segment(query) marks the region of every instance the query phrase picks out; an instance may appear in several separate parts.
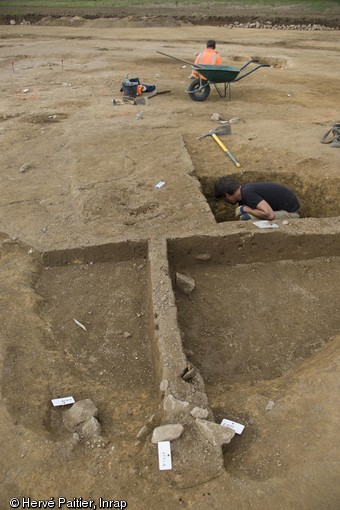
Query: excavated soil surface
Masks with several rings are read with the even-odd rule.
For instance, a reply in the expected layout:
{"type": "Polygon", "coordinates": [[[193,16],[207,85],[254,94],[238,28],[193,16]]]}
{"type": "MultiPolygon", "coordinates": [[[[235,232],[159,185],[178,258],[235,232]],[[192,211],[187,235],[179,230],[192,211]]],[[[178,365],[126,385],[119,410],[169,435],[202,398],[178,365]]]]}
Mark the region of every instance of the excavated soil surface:
{"type": "MultiPolygon", "coordinates": [[[[37,25],[2,25],[0,35],[0,141],[1,237],[0,308],[1,416],[0,461],[1,509],[9,508],[10,497],[47,499],[59,497],[93,499],[127,500],[130,509],[249,509],[335,510],[340,504],[339,474],[339,303],[339,150],[319,141],[340,115],[339,31],[293,31],[237,29],[215,26],[132,19],[128,15],[122,18],[67,20],[37,25]],[[225,252],[229,243],[237,253],[234,236],[257,236],[255,225],[233,222],[233,209],[215,202],[212,195],[213,180],[224,174],[235,174],[242,181],[265,179],[287,184],[298,192],[304,217],[276,229],[290,240],[291,251],[282,258],[275,228],[260,235],[274,240],[265,249],[272,256],[263,262],[259,248],[256,260],[238,261],[236,254],[227,266],[213,261],[196,266],[184,259],[175,267],[197,279],[192,296],[177,296],[178,317],[186,353],[205,379],[207,393],[217,421],[227,416],[246,425],[245,431],[224,449],[225,473],[201,485],[194,481],[175,488],[158,468],[157,449],[150,441],[150,433],[161,417],[149,335],[150,319],[146,311],[149,297],[146,247],[131,256],[73,259],[67,263],[41,263],[39,253],[81,248],[101,254],[107,243],[126,245],[160,238],[222,237],[225,252]],[[157,54],[157,49],[190,62],[211,37],[215,38],[224,63],[239,66],[255,57],[269,65],[231,86],[231,100],[221,99],[214,89],[203,103],[193,102],[186,92],[191,65],[157,54]],[[76,400],[91,398],[97,407],[103,435],[99,442],[78,442],[62,425],[62,409],[52,408],[50,399],[72,394],[76,400]],[[112,105],[112,99],[120,99],[120,86],[127,74],[169,92],[150,98],[145,105],[112,105]],[[222,139],[242,165],[238,171],[211,138],[196,139],[221,124],[210,119],[215,112],[224,120],[234,119],[231,134],[222,139]],[[310,251],[297,259],[303,229],[309,232],[310,251]],[[325,234],[333,245],[329,253],[323,253],[325,234]],[[149,433],[137,440],[137,434],[145,424],[149,433]],[[84,331],[73,319],[87,327],[84,331]]],[[[200,469],[187,463],[188,478],[200,469]]]]}
{"type": "Polygon", "coordinates": [[[184,24],[193,25],[202,25],[219,26],[236,21],[240,23],[255,22],[265,23],[269,21],[276,25],[307,24],[319,24],[329,27],[340,27],[340,14],[339,7],[335,4],[322,11],[301,5],[276,6],[218,5],[211,4],[207,5],[183,6],[179,5],[173,6],[169,4],[164,6],[137,6],[124,8],[103,6],[99,8],[82,9],[78,7],[65,9],[61,8],[37,7],[16,7],[16,0],[12,0],[11,8],[0,6],[0,19],[2,23],[8,23],[12,18],[18,22],[24,20],[34,23],[42,21],[60,25],[74,24],[82,25],[84,20],[105,19],[110,23],[113,18],[116,25],[129,26],[133,24],[140,26],[180,26],[184,24]],[[72,21],[71,17],[78,17],[72,21]]]}

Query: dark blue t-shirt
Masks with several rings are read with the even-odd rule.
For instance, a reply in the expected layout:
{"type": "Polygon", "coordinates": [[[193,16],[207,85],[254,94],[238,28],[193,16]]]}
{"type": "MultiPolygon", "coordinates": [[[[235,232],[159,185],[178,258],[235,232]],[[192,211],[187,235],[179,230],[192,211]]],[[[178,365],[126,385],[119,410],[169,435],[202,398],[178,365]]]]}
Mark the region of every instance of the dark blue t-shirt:
{"type": "Polygon", "coordinates": [[[300,207],[299,201],[294,193],[290,189],[278,184],[267,182],[260,182],[256,183],[248,183],[242,186],[241,185],[242,204],[250,207],[255,210],[257,206],[264,199],[271,207],[273,211],[285,210],[285,211],[293,213],[298,211],[300,207]]]}

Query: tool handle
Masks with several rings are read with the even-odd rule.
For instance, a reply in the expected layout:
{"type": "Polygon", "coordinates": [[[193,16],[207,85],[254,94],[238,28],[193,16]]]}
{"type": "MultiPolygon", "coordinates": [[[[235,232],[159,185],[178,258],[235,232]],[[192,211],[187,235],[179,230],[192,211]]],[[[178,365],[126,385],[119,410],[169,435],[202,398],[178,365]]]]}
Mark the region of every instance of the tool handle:
{"type": "Polygon", "coordinates": [[[222,149],[225,152],[227,152],[227,149],[219,138],[215,133],[212,133],[212,136],[214,139],[222,149]]]}
{"type": "Polygon", "coordinates": [[[212,134],[212,136],[214,139],[222,149],[235,165],[238,168],[242,167],[241,166],[240,164],[232,154],[225,146],[221,141],[216,134],[212,134]]]}
{"type": "Polygon", "coordinates": [[[231,160],[235,165],[238,168],[242,167],[241,166],[240,164],[236,159],[227,148],[226,154],[231,160]]]}

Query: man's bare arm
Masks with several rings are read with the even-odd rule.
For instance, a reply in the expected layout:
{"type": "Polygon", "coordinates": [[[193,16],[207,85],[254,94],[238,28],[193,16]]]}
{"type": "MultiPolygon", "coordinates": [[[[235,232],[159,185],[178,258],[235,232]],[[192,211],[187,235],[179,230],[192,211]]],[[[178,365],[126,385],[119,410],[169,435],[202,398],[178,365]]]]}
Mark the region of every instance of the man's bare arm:
{"type": "Polygon", "coordinates": [[[275,214],[274,212],[268,203],[264,200],[263,200],[257,205],[256,209],[253,209],[248,206],[243,206],[243,211],[253,215],[261,219],[271,220],[275,219],[275,214]]]}

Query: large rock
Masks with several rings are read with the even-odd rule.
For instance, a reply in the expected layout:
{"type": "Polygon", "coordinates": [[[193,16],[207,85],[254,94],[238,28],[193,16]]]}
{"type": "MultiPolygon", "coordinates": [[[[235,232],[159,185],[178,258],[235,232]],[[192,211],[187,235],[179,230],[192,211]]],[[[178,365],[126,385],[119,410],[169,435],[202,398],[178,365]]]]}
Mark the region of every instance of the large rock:
{"type": "Polygon", "coordinates": [[[210,412],[206,409],[205,409],[198,407],[194,407],[190,413],[194,418],[204,419],[208,417],[209,413],[210,412]]]}
{"type": "Polygon", "coordinates": [[[180,291],[185,294],[188,295],[194,290],[195,286],[195,280],[190,277],[183,274],[177,272],[176,275],[176,284],[180,291]]]}
{"type": "Polygon", "coordinates": [[[101,431],[101,427],[100,424],[97,419],[93,416],[92,417],[83,423],[81,427],[81,435],[86,439],[91,439],[100,435],[101,431]]]}
{"type": "Polygon", "coordinates": [[[98,410],[90,399],[85,399],[75,403],[72,407],[63,413],[63,422],[66,429],[72,432],[82,423],[98,415],[98,410]]]}
{"type": "Polygon", "coordinates": [[[171,441],[179,438],[182,434],[184,429],[183,425],[179,424],[168,424],[162,426],[156,427],[153,432],[152,439],[152,443],[156,444],[161,441],[171,441]]]}
{"type": "Polygon", "coordinates": [[[164,412],[164,416],[165,420],[169,421],[180,416],[182,416],[188,413],[189,402],[185,401],[181,401],[175,398],[173,395],[169,394],[164,400],[163,405],[164,412]]]}
{"type": "Polygon", "coordinates": [[[221,446],[224,444],[228,444],[235,435],[235,431],[230,428],[222,426],[213,422],[212,422],[197,418],[196,423],[200,432],[209,442],[213,446],[221,446]]]}

